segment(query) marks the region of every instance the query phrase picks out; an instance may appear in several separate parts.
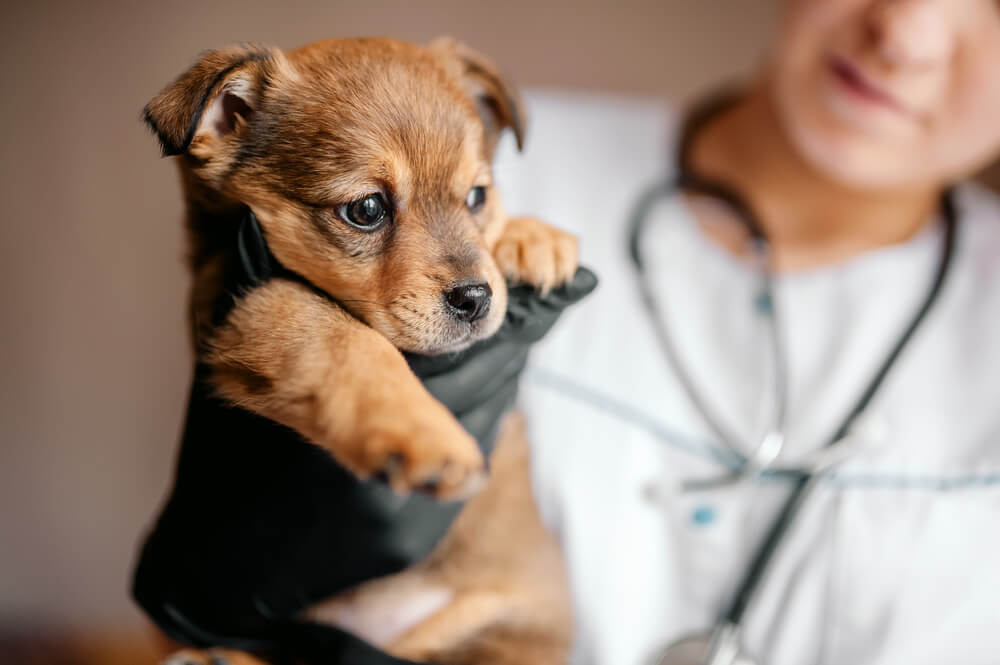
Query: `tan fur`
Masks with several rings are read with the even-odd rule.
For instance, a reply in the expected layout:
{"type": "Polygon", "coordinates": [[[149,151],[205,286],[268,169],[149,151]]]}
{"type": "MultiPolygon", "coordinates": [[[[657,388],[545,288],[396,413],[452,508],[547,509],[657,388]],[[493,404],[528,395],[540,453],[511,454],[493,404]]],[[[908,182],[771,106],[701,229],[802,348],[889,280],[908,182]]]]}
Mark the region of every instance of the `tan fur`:
{"type": "MultiPolygon", "coordinates": [[[[517,94],[485,57],[452,40],[438,40],[426,49],[388,39],[321,41],[287,53],[254,45],[211,52],[146,106],[146,117],[168,154],[179,154],[190,244],[192,337],[200,361],[209,367],[211,386],[224,399],[299,431],[361,478],[383,471],[397,492],[424,490],[443,498],[467,496],[482,484],[484,464],[476,443],[411,373],[399,350],[433,354],[459,350],[496,332],[506,308],[505,276],[549,289],[571,277],[576,267],[576,239],[529,217],[508,220],[493,185],[490,162],[500,130],[510,126],[522,141],[523,121],[517,94]],[[336,299],[342,308],[299,282],[276,278],[238,298],[220,325],[212,319],[232,262],[231,241],[247,207],[254,212],[278,261],[336,299]],[[492,308],[480,322],[461,322],[449,315],[442,296],[452,285],[471,280],[486,282],[493,291],[492,308]],[[375,192],[391,201],[395,219],[377,232],[362,231],[344,221],[343,206],[375,192]],[[486,187],[484,209],[472,214],[464,203],[471,188],[486,187]]],[[[382,646],[402,656],[444,663],[528,663],[565,661],[569,619],[560,556],[537,516],[530,490],[527,449],[518,422],[509,423],[496,450],[490,484],[465,509],[431,558],[411,571],[366,585],[315,609],[315,616],[361,615],[428,589],[446,588],[448,602],[382,646]]]]}

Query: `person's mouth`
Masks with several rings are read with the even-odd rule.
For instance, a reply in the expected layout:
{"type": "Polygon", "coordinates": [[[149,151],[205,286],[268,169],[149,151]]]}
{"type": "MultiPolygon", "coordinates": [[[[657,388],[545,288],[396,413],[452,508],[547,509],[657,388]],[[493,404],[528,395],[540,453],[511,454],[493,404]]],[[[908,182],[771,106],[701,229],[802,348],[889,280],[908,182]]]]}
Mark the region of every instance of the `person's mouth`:
{"type": "Polygon", "coordinates": [[[843,89],[853,98],[870,105],[901,115],[911,117],[915,115],[900,99],[871,79],[858,67],[845,58],[837,55],[831,55],[828,60],[830,70],[843,89]]]}

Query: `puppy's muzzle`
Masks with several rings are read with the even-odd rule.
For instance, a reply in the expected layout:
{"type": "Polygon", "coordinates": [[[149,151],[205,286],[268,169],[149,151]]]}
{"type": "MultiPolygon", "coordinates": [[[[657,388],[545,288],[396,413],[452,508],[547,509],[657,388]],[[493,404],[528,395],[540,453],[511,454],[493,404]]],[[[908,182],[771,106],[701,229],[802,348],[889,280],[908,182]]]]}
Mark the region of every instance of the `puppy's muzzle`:
{"type": "Polygon", "coordinates": [[[444,293],[445,306],[451,316],[461,321],[473,323],[483,318],[489,313],[492,296],[492,290],[488,283],[482,282],[467,282],[455,286],[444,293]]]}

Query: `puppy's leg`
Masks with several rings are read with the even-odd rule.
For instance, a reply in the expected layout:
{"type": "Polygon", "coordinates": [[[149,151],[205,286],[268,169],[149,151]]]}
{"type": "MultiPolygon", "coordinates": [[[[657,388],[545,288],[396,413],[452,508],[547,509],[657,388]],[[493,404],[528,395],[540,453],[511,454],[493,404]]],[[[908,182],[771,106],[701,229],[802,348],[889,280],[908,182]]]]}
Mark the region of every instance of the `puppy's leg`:
{"type": "Polygon", "coordinates": [[[560,547],[539,516],[531,483],[530,455],[521,414],[512,414],[505,422],[491,461],[491,478],[484,491],[472,499],[425,566],[428,574],[456,588],[455,600],[393,642],[389,653],[411,660],[459,665],[465,662],[530,665],[565,663],[568,656],[571,624],[568,584],[560,547]]]}
{"type": "Polygon", "coordinates": [[[293,429],[331,452],[335,459],[362,478],[383,473],[396,491],[425,490],[441,498],[465,497],[483,481],[483,458],[475,442],[442,404],[434,400],[411,371],[402,355],[388,340],[306,286],[278,278],[249,292],[237,302],[225,321],[208,340],[202,358],[211,370],[210,380],[217,393],[226,400],[293,429]]]}
{"type": "Polygon", "coordinates": [[[533,217],[518,217],[509,219],[493,250],[498,266],[507,278],[513,281],[533,285],[543,293],[571,279],[576,270],[578,262],[578,241],[575,236],[550,226],[533,217]]]}

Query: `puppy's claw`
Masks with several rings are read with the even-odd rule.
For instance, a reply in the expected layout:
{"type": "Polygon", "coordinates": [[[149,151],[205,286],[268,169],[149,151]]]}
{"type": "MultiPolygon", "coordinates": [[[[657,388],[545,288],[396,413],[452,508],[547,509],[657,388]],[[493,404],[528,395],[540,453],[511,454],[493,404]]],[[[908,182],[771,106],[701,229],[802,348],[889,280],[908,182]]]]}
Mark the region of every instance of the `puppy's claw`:
{"type": "Polygon", "coordinates": [[[469,474],[460,485],[454,496],[455,499],[467,499],[477,494],[485,486],[487,479],[487,475],[484,470],[480,472],[469,474]]]}
{"type": "Polygon", "coordinates": [[[436,490],[433,494],[437,498],[443,500],[465,500],[475,495],[484,486],[486,479],[486,473],[482,469],[475,471],[454,475],[446,481],[443,477],[436,485],[436,490]]]}
{"type": "Polygon", "coordinates": [[[433,496],[437,495],[440,485],[439,478],[433,478],[424,481],[414,488],[415,491],[433,496]]]}
{"type": "Polygon", "coordinates": [[[406,484],[405,473],[406,461],[402,453],[396,452],[392,452],[387,456],[379,469],[373,474],[373,478],[378,481],[384,483],[394,490],[400,493],[404,493],[406,484]]]}
{"type": "Polygon", "coordinates": [[[443,469],[436,471],[414,486],[414,490],[431,496],[440,500],[461,500],[469,498],[479,491],[485,482],[486,474],[481,469],[469,471],[456,464],[447,464],[443,469]]]}

